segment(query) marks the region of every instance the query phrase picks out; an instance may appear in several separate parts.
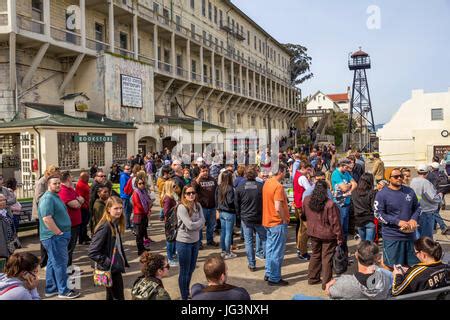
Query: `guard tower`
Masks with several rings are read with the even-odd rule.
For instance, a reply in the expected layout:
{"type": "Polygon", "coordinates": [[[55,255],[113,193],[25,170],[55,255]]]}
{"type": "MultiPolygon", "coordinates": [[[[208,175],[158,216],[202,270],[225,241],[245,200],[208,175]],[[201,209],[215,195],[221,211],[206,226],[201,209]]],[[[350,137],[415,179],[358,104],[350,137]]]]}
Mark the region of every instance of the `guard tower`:
{"type": "Polygon", "coordinates": [[[361,150],[372,151],[372,146],[371,139],[375,134],[375,128],[369,90],[366,73],[366,69],[371,69],[371,63],[369,55],[360,49],[349,56],[348,66],[350,70],[354,70],[354,74],[350,107],[349,123],[348,128],[348,137],[346,147],[350,147],[354,145],[358,146],[361,150]],[[353,133],[354,126],[354,122],[356,122],[356,126],[359,132],[359,137],[353,133]]]}

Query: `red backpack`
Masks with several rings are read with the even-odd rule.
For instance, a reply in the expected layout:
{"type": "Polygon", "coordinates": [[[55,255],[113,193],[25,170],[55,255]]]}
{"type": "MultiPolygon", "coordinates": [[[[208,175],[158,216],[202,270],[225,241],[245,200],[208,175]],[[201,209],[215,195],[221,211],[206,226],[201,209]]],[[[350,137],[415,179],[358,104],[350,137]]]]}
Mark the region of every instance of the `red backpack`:
{"type": "Polygon", "coordinates": [[[124,188],[124,193],[127,195],[131,196],[133,192],[132,182],[133,178],[131,177],[130,177],[127,182],[124,188]]]}

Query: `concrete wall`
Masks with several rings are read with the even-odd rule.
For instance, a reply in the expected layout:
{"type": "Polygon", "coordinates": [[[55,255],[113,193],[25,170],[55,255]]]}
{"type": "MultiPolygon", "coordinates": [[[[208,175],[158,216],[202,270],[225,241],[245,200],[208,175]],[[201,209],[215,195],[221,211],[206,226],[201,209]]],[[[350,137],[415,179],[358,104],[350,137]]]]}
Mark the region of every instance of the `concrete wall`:
{"type": "Polygon", "coordinates": [[[378,130],[379,144],[380,153],[386,166],[416,166],[421,163],[430,163],[432,159],[432,152],[433,146],[440,145],[450,145],[450,138],[445,138],[441,136],[442,129],[450,131],[450,92],[434,93],[424,93],[423,90],[413,90],[411,99],[402,104],[399,109],[388,123],[383,128],[378,130]],[[443,110],[444,120],[431,121],[431,109],[442,108],[443,110]]]}

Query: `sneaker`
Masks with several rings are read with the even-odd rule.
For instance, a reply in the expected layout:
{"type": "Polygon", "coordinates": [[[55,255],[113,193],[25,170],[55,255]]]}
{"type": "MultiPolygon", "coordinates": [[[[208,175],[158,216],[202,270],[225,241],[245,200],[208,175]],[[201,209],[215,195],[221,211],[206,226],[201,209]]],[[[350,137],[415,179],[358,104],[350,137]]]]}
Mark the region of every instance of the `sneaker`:
{"type": "Polygon", "coordinates": [[[445,235],[450,235],[450,229],[448,228],[446,228],[440,232],[442,233],[440,234],[445,235]]]}
{"type": "Polygon", "coordinates": [[[251,272],[255,272],[256,271],[256,267],[255,266],[251,267],[253,266],[248,266],[248,268],[250,271],[251,272]]]}
{"type": "Polygon", "coordinates": [[[255,258],[259,260],[264,261],[265,259],[265,257],[264,256],[256,255],[255,254],[255,258]]]}
{"type": "Polygon", "coordinates": [[[69,299],[74,299],[79,297],[80,295],[79,291],[71,290],[66,293],[61,295],[60,293],[58,296],[58,298],[69,299]]]}
{"type": "Polygon", "coordinates": [[[171,267],[178,267],[179,265],[179,263],[177,261],[173,260],[171,261],[169,261],[170,268],[171,267]]]}
{"type": "Polygon", "coordinates": [[[299,259],[303,261],[309,261],[310,259],[310,255],[307,253],[303,254],[303,255],[299,253],[298,256],[299,259]]]}
{"type": "Polygon", "coordinates": [[[237,255],[235,253],[231,252],[227,254],[224,256],[224,259],[232,259],[237,257],[237,255]]]}
{"type": "Polygon", "coordinates": [[[221,256],[223,259],[226,255],[226,252],[224,251],[221,252],[221,256]]]}
{"type": "Polygon", "coordinates": [[[265,282],[269,281],[269,277],[265,275],[264,277],[264,281],[267,281],[265,282]]]}
{"type": "Polygon", "coordinates": [[[281,280],[277,282],[273,282],[269,280],[268,283],[269,286],[285,286],[289,285],[289,282],[282,279],[281,280]]]}
{"type": "Polygon", "coordinates": [[[220,244],[214,241],[211,242],[208,242],[207,245],[209,246],[218,247],[219,245],[220,244]]]}
{"type": "Polygon", "coordinates": [[[54,292],[52,293],[45,293],[45,297],[49,298],[54,296],[58,295],[58,292],[54,292]]]}
{"type": "Polygon", "coordinates": [[[161,222],[164,221],[164,217],[160,217],[159,219],[161,222]]]}

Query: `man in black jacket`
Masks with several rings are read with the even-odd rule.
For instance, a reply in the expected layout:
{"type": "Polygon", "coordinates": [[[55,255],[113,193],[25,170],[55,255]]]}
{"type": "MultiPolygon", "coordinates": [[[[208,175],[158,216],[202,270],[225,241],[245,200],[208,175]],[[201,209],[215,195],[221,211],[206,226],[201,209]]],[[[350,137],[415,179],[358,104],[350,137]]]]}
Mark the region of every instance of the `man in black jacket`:
{"type": "Polygon", "coordinates": [[[255,251],[253,245],[253,236],[255,232],[261,241],[262,239],[262,247],[256,256],[260,259],[262,259],[265,253],[266,231],[262,225],[262,192],[263,184],[259,182],[255,181],[257,174],[256,166],[249,166],[246,171],[246,175],[247,181],[236,189],[236,193],[235,197],[236,205],[235,205],[237,214],[241,216],[242,224],[244,233],[245,245],[248,262],[248,267],[251,272],[256,271],[255,251]]]}
{"type": "Polygon", "coordinates": [[[350,167],[351,169],[350,174],[357,184],[358,183],[360,178],[364,173],[364,169],[363,168],[360,164],[356,163],[356,159],[354,155],[351,155],[346,158],[351,161],[350,167]]]}

